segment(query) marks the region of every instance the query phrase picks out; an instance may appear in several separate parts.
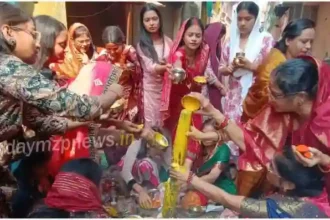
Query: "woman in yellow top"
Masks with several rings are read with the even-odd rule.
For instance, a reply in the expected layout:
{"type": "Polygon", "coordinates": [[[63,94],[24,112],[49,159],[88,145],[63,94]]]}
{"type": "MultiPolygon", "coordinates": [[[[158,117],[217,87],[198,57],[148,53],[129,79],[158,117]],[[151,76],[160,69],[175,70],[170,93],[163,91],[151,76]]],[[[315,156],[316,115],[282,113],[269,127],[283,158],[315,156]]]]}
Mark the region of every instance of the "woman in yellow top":
{"type": "MultiPolygon", "coordinates": [[[[309,53],[315,36],[315,32],[314,28],[315,26],[314,22],[308,19],[299,19],[290,22],[283,31],[281,40],[277,42],[268,55],[264,60],[255,73],[256,75],[255,82],[249,90],[248,94],[243,103],[243,113],[242,120],[246,121],[255,117],[260,110],[268,103],[269,93],[269,86],[270,74],[275,68],[288,59],[296,58],[300,55],[305,55],[309,53]]],[[[253,171],[244,165],[240,165],[237,182],[238,191],[240,195],[249,196],[261,193],[268,190],[269,184],[264,181],[267,174],[267,170],[253,171]]]]}
{"type": "Polygon", "coordinates": [[[278,65],[282,63],[288,59],[294,58],[300,55],[305,55],[309,53],[315,36],[315,29],[314,31],[315,24],[312,20],[306,19],[296,19],[298,20],[291,21],[285,28],[282,34],[282,38],[277,42],[268,55],[264,60],[255,73],[256,78],[254,84],[250,88],[248,94],[243,103],[243,113],[242,120],[245,121],[254,117],[258,112],[268,101],[268,86],[270,74],[278,65]]]}

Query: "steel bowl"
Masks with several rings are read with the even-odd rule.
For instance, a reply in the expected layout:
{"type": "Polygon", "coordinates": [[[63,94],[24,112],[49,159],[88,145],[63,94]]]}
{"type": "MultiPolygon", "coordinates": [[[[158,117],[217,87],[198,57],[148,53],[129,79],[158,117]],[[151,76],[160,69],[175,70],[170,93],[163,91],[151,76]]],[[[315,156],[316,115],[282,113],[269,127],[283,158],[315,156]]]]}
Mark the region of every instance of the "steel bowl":
{"type": "Polygon", "coordinates": [[[180,68],[175,68],[172,70],[172,74],[173,78],[172,80],[173,84],[178,84],[185,80],[186,78],[186,71],[184,69],[180,68]]]}
{"type": "Polygon", "coordinates": [[[194,207],[190,207],[187,211],[186,209],[186,214],[190,217],[197,217],[201,216],[206,213],[206,207],[204,206],[196,206],[194,207]]]}

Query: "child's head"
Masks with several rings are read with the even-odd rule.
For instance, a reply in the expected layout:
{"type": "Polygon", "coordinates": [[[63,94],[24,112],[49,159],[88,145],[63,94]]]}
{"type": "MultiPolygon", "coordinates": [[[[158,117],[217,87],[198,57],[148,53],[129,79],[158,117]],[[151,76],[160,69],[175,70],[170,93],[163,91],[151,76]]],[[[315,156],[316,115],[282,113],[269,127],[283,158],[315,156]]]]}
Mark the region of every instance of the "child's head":
{"type": "MultiPolygon", "coordinates": [[[[211,119],[207,119],[203,124],[202,132],[206,133],[209,132],[215,132],[216,130],[214,126],[215,121],[213,120],[215,119],[209,118],[211,119]]],[[[202,141],[202,145],[206,147],[213,146],[218,142],[216,141],[211,140],[209,141],[202,141]]]]}
{"type": "Polygon", "coordinates": [[[152,129],[152,130],[161,134],[166,138],[168,142],[168,146],[167,148],[163,148],[160,146],[155,142],[149,143],[146,139],[142,139],[141,145],[141,149],[139,153],[138,158],[142,158],[146,156],[148,154],[153,157],[157,157],[162,156],[165,151],[166,151],[168,147],[172,147],[172,141],[170,132],[166,129],[157,126],[153,126],[152,129]]]}

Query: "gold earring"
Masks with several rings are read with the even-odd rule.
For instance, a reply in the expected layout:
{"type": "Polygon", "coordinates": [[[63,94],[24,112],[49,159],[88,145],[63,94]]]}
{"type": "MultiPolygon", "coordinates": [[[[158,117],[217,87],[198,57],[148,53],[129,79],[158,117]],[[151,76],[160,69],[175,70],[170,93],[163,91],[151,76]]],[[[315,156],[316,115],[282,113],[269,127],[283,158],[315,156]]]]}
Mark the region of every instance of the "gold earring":
{"type": "Polygon", "coordinates": [[[16,44],[16,40],[14,38],[10,38],[8,41],[8,44],[13,48],[15,48],[16,44]]]}

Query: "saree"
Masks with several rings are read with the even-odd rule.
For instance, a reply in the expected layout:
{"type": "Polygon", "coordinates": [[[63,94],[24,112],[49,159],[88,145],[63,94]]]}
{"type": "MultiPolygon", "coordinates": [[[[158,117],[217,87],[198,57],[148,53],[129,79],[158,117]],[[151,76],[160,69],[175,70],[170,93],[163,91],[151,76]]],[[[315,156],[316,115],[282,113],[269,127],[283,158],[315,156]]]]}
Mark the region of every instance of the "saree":
{"type": "MultiPolygon", "coordinates": [[[[229,164],[230,160],[230,151],[229,147],[225,144],[216,147],[215,151],[211,157],[205,161],[203,163],[197,170],[196,175],[200,177],[208,174],[215,166],[219,166],[222,164],[229,164]]],[[[213,184],[214,185],[218,187],[231,194],[236,194],[236,188],[234,182],[227,177],[223,171],[213,184]]]]}
{"type": "MultiPolygon", "coordinates": [[[[95,159],[96,152],[96,148],[103,144],[105,140],[101,139],[96,141],[97,132],[99,127],[97,124],[91,123],[91,124],[68,131],[62,136],[55,136],[51,138],[52,150],[52,157],[49,165],[49,169],[52,175],[55,176],[62,165],[69,160],[80,158],[91,158],[95,159]]],[[[107,62],[96,62],[90,63],[83,67],[79,74],[69,86],[68,89],[80,95],[99,96],[103,94],[111,84],[116,83],[123,71],[118,67],[107,62]]],[[[81,109],[82,112],[84,109],[81,109]]]]}
{"type": "MultiPolygon", "coordinates": [[[[216,77],[219,79],[221,78],[220,74],[218,70],[219,66],[221,51],[221,40],[226,33],[226,29],[225,25],[219,22],[215,22],[217,23],[211,23],[205,31],[204,33],[204,37],[205,41],[208,45],[210,48],[210,55],[209,57],[211,65],[211,69],[216,77]]],[[[221,110],[221,97],[222,99],[221,92],[217,88],[211,85],[208,85],[208,87],[209,99],[213,106],[214,106],[218,109],[221,110]]]]}
{"type": "MultiPolygon", "coordinates": [[[[203,42],[202,43],[196,54],[194,66],[192,67],[188,66],[186,61],[184,47],[181,46],[182,40],[183,42],[184,32],[188,19],[182,25],[178,33],[177,37],[173,43],[168,60],[168,63],[173,65],[176,61],[180,59],[182,63],[182,68],[186,71],[187,77],[182,84],[173,84],[169,77],[169,73],[165,71],[164,77],[162,94],[160,110],[161,114],[161,118],[163,126],[167,128],[171,132],[173,137],[175,136],[176,128],[179,118],[181,111],[183,108],[180,104],[183,97],[193,91],[201,92],[201,88],[194,85],[193,78],[199,75],[203,75],[208,61],[209,53],[209,49],[208,45],[203,42]]],[[[197,129],[201,129],[202,123],[202,115],[192,115],[192,122],[197,129]]],[[[188,147],[197,148],[199,147],[197,142],[193,140],[189,139],[188,147]]]]}
{"type": "MultiPolygon", "coordinates": [[[[214,167],[219,166],[219,170],[222,164],[228,165],[230,161],[230,150],[227,144],[221,144],[223,145],[216,146],[210,155],[205,159],[201,148],[194,152],[189,149],[187,159],[193,161],[193,166],[192,168],[197,176],[200,177],[209,174],[214,167]]],[[[229,179],[226,173],[226,170],[223,170],[219,176],[213,184],[214,185],[222,189],[228,193],[233,194],[237,193],[235,184],[233,180],[229,179]]],[[[199,197],[198,201],[206,201],[206,204],[198,204],[201,205],[206,205],[208,200],[207,196],[198,191],[194,190],[190,192],[192,197],[199,197]]]]}
{"type": "MultiPolygon", "coordinates": [[[[329,146],[330,140],[330,125],[328,122],[330,119],[330,90],[329,86],[330,80],[330,66],[325,63],[318,63],[318,61],[311,57],[307,56],[299,57],[299,58],[309,60],[315,63],[318,67],[319,81],[317,94],[313,104],[311,117],[306,123],[297,130],[293,130],[293,124],[297,119],[294,114],[276,112],[271,106],[267,106],[253,119],[241,126],[244,133],[244,139],[246,150],[239,158],[239,168],[243,170],[250,170],[257,171],[266,168],[274,156],[276,152],[281,151],[289,136],[291,144],[296,145],[302,144],[316,148],[328,155],[330,155],[330,150],[329,146]]],[[[326,187],[329,195],[330,189],[330,174],[325,174],[326,182],[326,187]]]]}
{"type": "Polygon", "coordinates": [[[317,203],[311,201],[307,198],[298,198],[285,195],[277,194],[273,194],[263,199],[258,199],[244,198],[242,206],[241,204],[240,213],[243,218],[307,218],[327,218],[329,217],[328,213],[318,207],[317,203]]]}
{"type": "MultiPolygon", "coordinates": [[[[65,57],[63,63],[57,63],[51,66],[51,69],[55,72],[56,72],[58,78],[65,79],[69,79],[75,78],[78,74],[80,70],[84,65],[85,64],[85,60],[90,60],[90,58],[85,54],[81,52],[75,47],[73,37],[75,30],[80,27],[85,27],[86,29],[88,28],[84,25],[80,23],[74,23],[74,24],[70,26],[68,33],[68,44],[65,53],[65,57]]],[[[91,42],[90,50],[92,50],[92,56],[96,55],[96,51],[93,44],[91,42]]]]}
{"type": "Polygon", "coordinates": [[[271,72],[278,66],[282,63],[286,61],[286,58],[282,52],[275,48],[272,48],[270,52],[266,58],[262,62],[255,73],[255,80],[253,84],[250,88],[246,97],[243,103],[243,112],[242,121],[246,121],[255,117],[260,110],[268,103],[269,95],[269,89],[268,89],[270,77],[271,72]]]}
{"type": "Polygon", "coordinates": [[[133,46],[129,45],[124,45],[123,51],[118,61],[112,62],[109,58],[108,53],[106,49],[102,49],[99,54],[95,59],[97,61],[105,61],[117,66],[124,70],[123,71],[119,78],[115,81],[119,84],[123,86],[124,90],[124,94],[123,98],[127,101],[124,107],[124,111],[120,113],[117,119],[122,120],[128,120],[139,123],[143,123],[144,119],[143,102],[143,75],[142,70],[139,59],[137,55],[136,51],[133,46]]]}

